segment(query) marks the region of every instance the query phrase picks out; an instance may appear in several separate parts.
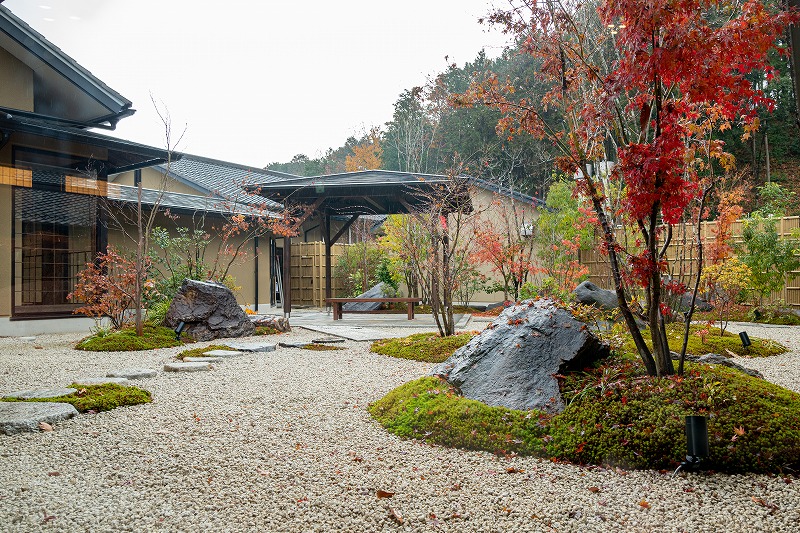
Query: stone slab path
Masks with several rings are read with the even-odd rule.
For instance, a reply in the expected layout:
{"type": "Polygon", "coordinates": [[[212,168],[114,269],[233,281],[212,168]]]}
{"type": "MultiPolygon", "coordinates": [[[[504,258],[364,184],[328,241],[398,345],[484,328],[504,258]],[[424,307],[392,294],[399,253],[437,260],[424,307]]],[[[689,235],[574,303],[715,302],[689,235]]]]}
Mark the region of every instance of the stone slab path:
{"type": "Polygon", "coordinates": [[[0,402],[0,434],[10,435],[20,433],[38,431],[40,423],[53,424],[76,416],[78,412],[72,404],[57,402],[0,402]]]}
{"type": "Polygon", "coordinates": [[[204,362],[174,362],[165,364],[163,368],[165,372],[189,372],[210,371],[213,367],[210,363],[204,362]]]}
{"type": "Polygon", "coordinates": [[[276,350],[276,344],[267,342],[251,341],[234,341],[230,342],[225,342],[226,345],[235,350],[246,352],[271,352],[276,350]]]}
{"type": "Polygon", "coordinates": [[[111,371],[106,374],[107,377],[111,377],[122,378],[130,380],[143,379],[155,377],[157,373],[155,370],[140,368],[125,368],[123,369],[111,371]]]}
{"type": "Polygon", "coordinates": [[[35,389],[22,391],[18,391],[6,394],[1,394],[0,396],[19,399],[21,400],[54,398],[71,394],[78,390],[74,388],[64,387],[65,388],[42,389],[35,389]]]}

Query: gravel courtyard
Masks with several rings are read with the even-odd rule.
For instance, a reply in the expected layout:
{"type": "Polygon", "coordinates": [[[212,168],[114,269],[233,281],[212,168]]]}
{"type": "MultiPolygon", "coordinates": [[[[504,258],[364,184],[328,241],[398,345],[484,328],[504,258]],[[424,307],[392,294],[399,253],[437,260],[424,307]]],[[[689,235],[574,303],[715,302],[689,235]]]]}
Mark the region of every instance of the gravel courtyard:
{"type": "MultiPolygon", "coordinates": [[[[488,453],[453,450],[400,439],[385,432],[367,413],[366,406],[396,386],[425,374],[430,365],[369,353],[369,342],[346,341],[344,351],[319,352],[285,348],[224,361],[208,373],[160,374],[137,384],[153,392],[154,403],[74,418],[56,425],[53,432],[0,436],[0,531],[493,531],[797,531],[800,526],[800,480],[760,475],[671,475],[648,471],[629,472],[579,467],[531,458],[499,458],[488,453]],[[378,499],[378,491],[395,494],[378,499]]],[[[77,377],[104,376],[107,371],[127,367],[160,368],[178,352],[178,348],[146,352],[96,354],[71,350],[77,335],[39,336],[35,342],[0,338],[0,392],[65,385],[77,377]]],[[[746,326],[750,336],[767,336],[791,345],[793,352],[775,358],[741,361],[775,382],[800,392],[800,328],[746,326]]],[[[270,340],[309,340],[320,335],[297,327],[294,332],[270,340]]]]}

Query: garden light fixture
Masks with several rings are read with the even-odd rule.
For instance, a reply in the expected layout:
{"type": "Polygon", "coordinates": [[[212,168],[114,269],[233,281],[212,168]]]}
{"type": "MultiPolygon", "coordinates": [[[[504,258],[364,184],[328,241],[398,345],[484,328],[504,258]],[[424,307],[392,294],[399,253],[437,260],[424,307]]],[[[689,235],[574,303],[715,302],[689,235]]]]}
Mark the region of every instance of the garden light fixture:
{"type": "Polygon", "coordinates": [[[174,331],[176,336],[176,341],[179,341],[182,332],[185,328],[186,324],[184,321],[181,321],[175,329],[174,331]]]}
{"type": "Polygon", "coordinates": [[[744,348],[750,347],[752,343],[746,331],[743,331],[739,333],[739,335],[740,339],[744,348]]]}
{"type": "Polygon", "coordinates": [[[685,417],[687,442],[687,455],[685,460],[679,466],[673,475],[682,469],[694,471],[699,470],[702,460],[708,457],[709,453],[709,445],[707,425],[707,416],[690,415],[685,417]]]}

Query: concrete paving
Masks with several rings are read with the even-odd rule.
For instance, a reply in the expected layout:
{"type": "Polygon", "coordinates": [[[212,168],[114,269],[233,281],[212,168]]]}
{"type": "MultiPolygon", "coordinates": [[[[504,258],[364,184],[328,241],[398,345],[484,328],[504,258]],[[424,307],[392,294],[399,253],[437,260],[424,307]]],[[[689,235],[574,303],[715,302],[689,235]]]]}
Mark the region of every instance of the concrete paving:
{"type": "MultiPolygon", "coordinates": [[[[380,339],[406,337],[409,333],[397,328],[421,330],[437,330],[436,322],[432,315],[426,314],[417,314],[413,320],[408,320],[406,313],[345,313],[340,320],[334,321],[331,313],[319,308],[309,308],[307,309],[293,309],[289,320],[292,327],[300,327],[314,331],[355,341],[372,341],[380,339]]],[[[456,329],[464,329],[470,324],[472,316],[468,314],[455,315],[456,323],[456,329]]],[[[281,312],[276,308],[274,314],[281,312]]]]}

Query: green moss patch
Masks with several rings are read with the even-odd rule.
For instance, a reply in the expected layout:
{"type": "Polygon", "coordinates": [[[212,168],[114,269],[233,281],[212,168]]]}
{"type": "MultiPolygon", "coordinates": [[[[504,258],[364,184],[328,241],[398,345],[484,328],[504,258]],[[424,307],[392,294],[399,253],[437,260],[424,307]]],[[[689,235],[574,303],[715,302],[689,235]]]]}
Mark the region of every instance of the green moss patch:
{"type": "Polygon", "coordinates": [[[305,346],[303,349],[315,351],[329,351],[344,350],[345,348],[340,346],[336,346],[328,344],[318,343],[313,343],[305,346]]]}
{"type": "Polygon", "coordinates": [[[403,385],[369,407],[370,413],[390,432],[405,438],[414,438],[445,446],[502,453],[516,453],[529,454],[542,451],[544,444],[541,438],[545,433],[546,424],[541,424],[547,417],[542,413],[516,411],[500,407],[490,407],[480,402],[461,397],[444,381],[435,377],[425,377],[403,385]]]}
{"type": "Polygon", "coordinates": [[[454,351],[468,343],[475,333],[464,333],[447,337],[440,337],[438,333],[419,333],[404,338],[386,339],[375,341],[370,348],[373,352],[394,357],[434,363],[442,362],[452,355],[454,351]]]}
{"type": "MultiPolygon", "coordinates": [[[[752,345],[746,348],[742,346],[739,336],[726,331],[724,335],[720,335],[720,328],[695,324],[691,324],[690,329],[689,341],[687,347],[687,354],[699,356],[709,353],[719,354],[728,357],[732,354],[743,357],[767,357],[784,353],[789,349],[774,340],[750,337],[752,345]]],[[[683,324],[674,323],[667,325],[667,333],[669,345],[672,351],[679,352],[682,344],[684,328],[683,324]]],[[[636,349],[632,339],[623,326],[618,325],[619,331],[624,339],[621,351],[629,353],[636,353],[636,349]]],[[[651,346],[649,330],[643,330],[643,335],[647,344],[651,346]]]]}
{"type": "Polygon", "coordinates": [[[183,342],[176,340],[174,331],[166,327],[154,326],[144,326],[143,336],[137,336],[134,328],[127,328],[102,335],[103,336],[93,335],[85,338],[78,342],[75,349],[89,351],[132,351],[156,349],[183,345],[183,342]]]}
{"type": "Polygon", "coordinates": [[[184,350],[177,354],[177,359],[182,359],[186,357],[202,357],[208,352],[215,350],[235,350],[229,346],[225,345],[211,345],[204,347],[184,350]]]}
{"type": "Polygon", "coordinates": [[[630,468],[673,469],[686,454],[685,415],[699,414],[709,416],[710,457],[706,463],[708,469],[727,472],[796,472],[800,467],[800,395],[764,381],[727,368],[688,364],[683,377],[655,378],[641,374],[641,366],[624,357],[615,357],[603,366],[590,372],[570,375],[561,385],[567,406],[563,413],[550,417],[537,411],[523,412],[488,406],[459,396],[443,380],[427,377],[401,386],[370,406],[370,413],[393,434],[448,446],[525,454],[585,464],[617,465],[630,468]]]}
{"type": "Polygon", "coordinates": [[[72,383],[69,387],[77,389],[75,393],[68,395],[52,398],[38,398],[23,400],[2,397],[1,401],[53,402],[70,403],[81,413],[92,411],[95,412],[108,411],[118,407],[135,405],[152,402],[151,393],[138,387],[124,386],[112,383],[99,385],[85,385],[72,383]]]}
{"type": "Polygon", "coordinates": [[[256,336],[260,336],[273,335],[283,333],[278,330],[272,327],[268,326],[256,326],[253,335],[256,336]]]}

